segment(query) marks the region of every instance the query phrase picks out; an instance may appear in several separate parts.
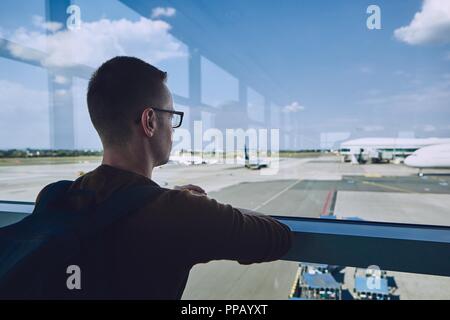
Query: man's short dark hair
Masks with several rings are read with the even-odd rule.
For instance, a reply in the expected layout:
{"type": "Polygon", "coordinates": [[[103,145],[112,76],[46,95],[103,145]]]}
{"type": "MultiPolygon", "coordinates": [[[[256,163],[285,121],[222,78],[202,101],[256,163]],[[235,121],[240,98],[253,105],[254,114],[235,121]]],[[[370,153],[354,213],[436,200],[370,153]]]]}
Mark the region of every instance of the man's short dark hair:
{"type": "Polygon", "coordinates": [[[131,127],[133,124],[133,120],[137,119],[145,108],[151,106],[159,106],[165,95],[165,82],[168,74],[145,62],[135,57],[120,56],[111,59],[102,64],[94,73],[91,78],[88,86],[87,101],[89,112],[93,125],[99,134],[103,144],[110,145],[120,145],[126,142],[131,134],[131,127]]]}

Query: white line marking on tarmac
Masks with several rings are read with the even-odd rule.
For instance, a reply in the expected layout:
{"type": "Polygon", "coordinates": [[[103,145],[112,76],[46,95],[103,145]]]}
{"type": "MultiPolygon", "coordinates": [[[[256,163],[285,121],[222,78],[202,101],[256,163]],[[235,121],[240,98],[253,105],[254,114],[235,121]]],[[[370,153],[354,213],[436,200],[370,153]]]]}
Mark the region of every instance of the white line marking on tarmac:
{"type": "Polygon", "coordinates": [[[282,194],[290,189],[303,180],[297,180],[296,182],[290,185],[273,196],[264,202],[253,209],[251,210],[254,211],[255,211],[259,209],[264,206],[278,197],[282,194]]]}

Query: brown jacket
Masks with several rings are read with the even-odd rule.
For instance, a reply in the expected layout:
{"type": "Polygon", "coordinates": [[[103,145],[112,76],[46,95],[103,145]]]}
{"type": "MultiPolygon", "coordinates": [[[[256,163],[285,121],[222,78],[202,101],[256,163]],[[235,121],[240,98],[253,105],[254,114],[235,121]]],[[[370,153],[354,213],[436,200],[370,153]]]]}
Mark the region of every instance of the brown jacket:
{"type": "MultiPolygon", "coordinates": [[[[137,212],[116,223],[99,236],[98,241],[105,243],[99,246],[92,243],[85,243],[86,260],[97,259],[100,255],[110,260],[108,273],[114,278],[108,284],[112,297],[121,298],[154,299],[180,299],[185,288],[190,270],[195,264],[208,262],[212,260],[235,260],[242,264],[247,264],[274,261],[283,256],[291,247],[291,233],[288,227],[267,216],[243,213],[229,205],[220,204],[216,200],[187,191],[165,189],[154,201],[145,205],[137,212]]],[[[108,198],[113,192],[133,186],[149,184],[158,185],[154,182],[143,176],[107,165],[103,165],[77,179],[72,185],[71,189],[86,189],[95,191],[95,201],[98,203],[108,198]]],[[[86,266],[87,271],[83,275],[98,276],[101,270],[92,271],[86,266]]]]}

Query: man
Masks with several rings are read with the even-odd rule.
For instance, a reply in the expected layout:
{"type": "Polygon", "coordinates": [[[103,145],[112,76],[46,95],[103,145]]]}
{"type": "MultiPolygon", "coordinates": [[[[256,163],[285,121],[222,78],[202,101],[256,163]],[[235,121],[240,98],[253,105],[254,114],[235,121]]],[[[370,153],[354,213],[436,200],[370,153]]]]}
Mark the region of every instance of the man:
{"type": "MultiPolygon", "coordinates": [[[[109,278],[108,282],[109,298],[180,299],[187,282],[190,269],[196,264],[220,259],[235,260],[242,264],[249,264],[277,260],[287,252],[291,245],[291,234],[288,227],[269,217],[252,213],[246,213],[208,198],[204,190],[197,186],[189,185],[172,190],[166,189],[154,200],[144,205],[136,212],[110,227],[95,239],[104,244],[90,243],[86,245],[85,260],[94,259],[100,254],[109,261],[109,278]]],[[[151,180],[153,168],[167,163],[172,145],[173,129],[181,125],[182,115],[174,111],[171,93],[165,84],[166,73],[137,58],[129,57],[116,57],[104,63],[93,75],[89,84],[87,100],[91,120],[101,139],[104,150],[103,161],[99,167],[76,180],[71,186],[71,190],[84,189],[95,191],[95,203],[101,203],[116,191],[140,185],[158,185],[151,180]]],[[[93,271],[89,263],[82,268],[82,275],[97,277],[102,271],[93,271]]],[[[82,206],[82,201],[76,205],[82,206]]]]}

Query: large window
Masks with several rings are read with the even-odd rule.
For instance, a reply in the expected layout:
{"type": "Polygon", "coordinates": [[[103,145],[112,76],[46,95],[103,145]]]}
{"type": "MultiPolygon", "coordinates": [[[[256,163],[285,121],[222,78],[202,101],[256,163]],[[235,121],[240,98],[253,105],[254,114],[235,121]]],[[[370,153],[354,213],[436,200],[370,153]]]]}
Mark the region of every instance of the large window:
{"type": "Polygon", "coordinates": [[[49,126],[49,102],[47,88],[47,73],[43,69],[14,61],[0,58],[0,95],[1,105],[0,114],[1,118],[0,133],[0,149],[27,148],[49,148],[50,131],[49,126]]]}
{"type": "MultiPolygon", "coordinates": [[[[437,15],[444,26],[450,25],[450,2],[429,0],[380,0],[372,13],[367,13],[369,2],[285,1],[281,6],[272,1],[215,1],[173,0],[160,7],[150,1],[34,1],[16,0],[0,2],[0,200],[34,201],[42,186],[59,179],[75,179],[98,166],[101,161],[102,145],[90,121],[86,100],[86,89],[91,73],[104,61],[118,55],[136,55],[168,73],[168,86],[172,91],[175,109],[185,112],[183,126],[175,131],[170,163],[154,170],[153,180],[166,187],[189,183],[199,185],[218,201],[272,215],[324,219],[358,220],[450,226],[450,33],[434,23],[437,15]]],[[[347,292],[340,298],[362,298],[384,293],[368,293],[358,279],[367,276],[366,271],[347,267],[312,266],[285,261],[249,266],[220,261],[194,267],[183,298],[288,298],[295,280],[306,298],[325,296],[311,286],[308,274],[330,274],[347,292]]],[[[389,282],[389,295],[402,298],[450,298],[450,279],[386,271],[382,282],[389,282]]]]}
{"type": "Polygon", "coordinates": [[[202,92],[202,101],[205,103],[215,107],[218,107],[238,100],[238,83],[236,78],[224,70],[219,66],[206,58],[202,58],[201,62],[202,92]],[[223,84],[221,87],[215,86],[216,80],[223,84]]]}

